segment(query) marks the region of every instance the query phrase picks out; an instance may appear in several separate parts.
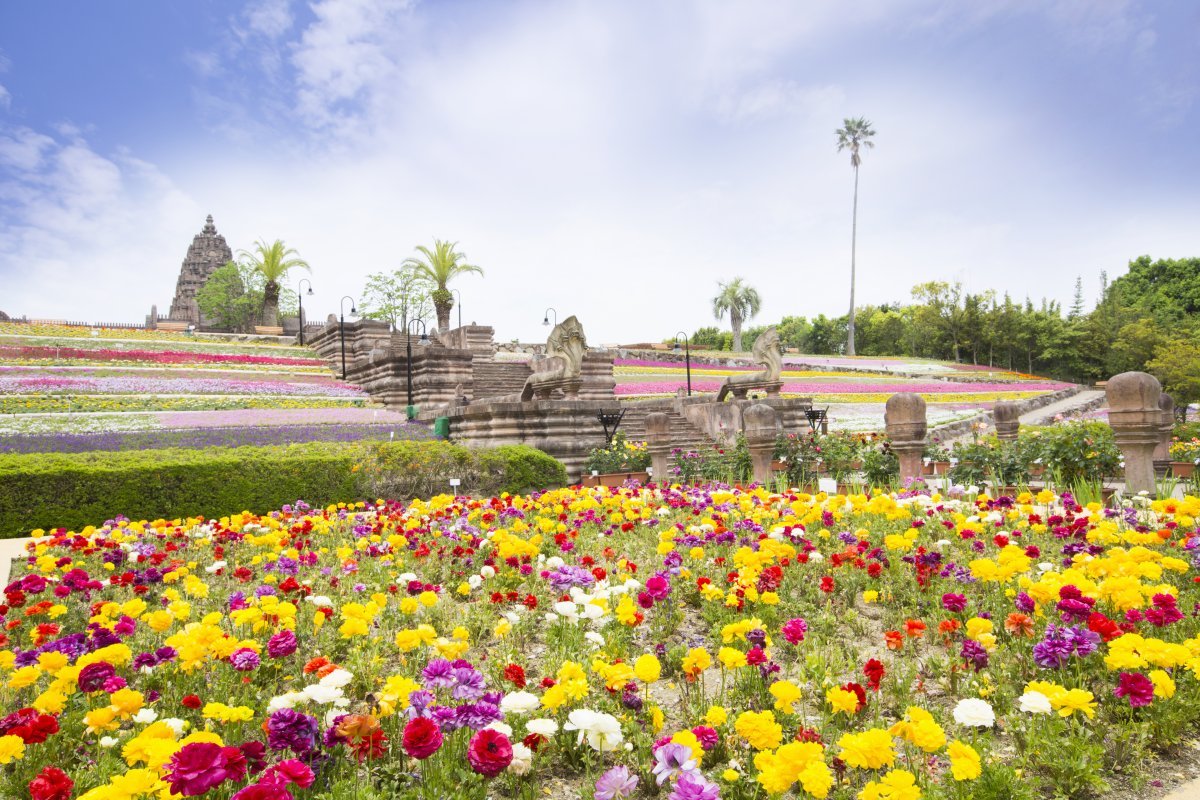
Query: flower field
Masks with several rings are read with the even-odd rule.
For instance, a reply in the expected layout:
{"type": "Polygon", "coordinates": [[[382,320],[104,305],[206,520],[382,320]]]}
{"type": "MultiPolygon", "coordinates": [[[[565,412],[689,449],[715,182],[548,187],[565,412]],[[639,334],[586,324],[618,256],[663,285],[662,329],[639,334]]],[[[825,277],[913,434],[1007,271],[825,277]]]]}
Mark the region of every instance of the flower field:
{"type": "Polygon", "coordinates": [[[259,516],[107,524],[35,537],[5,591],[0,659],[0,797],[39,800],[196,797],[230,800],[535,797],[735,799],[787,796],[868,800],[1087,797],[1113,786],[1162,785],[1150,759],[1193,736],[1200,717],[1197,498],[1163,501],[1136,498],[1124,508],[1080,507],[1070,495],[942,496],[919,492],[842,497],[711,486],[552,490],[541,494],[310,508],[301,503],[259,516]]]}
{"type": "Polygon", "coordinates": [[[246,342],[216,338],[208,339],[168,332],[99,330],[94,338],[88,330],[64,326],[0,323],[0,452],[116,450],[182,446],[195,447],[318,441],[348,441],[360,432],[367,439],[407,435],[396,427],[404,418],[369,405],[369,397],[358,388],[333,378],[327,365],[307,349],[257,339],[246,342]],[[251,425],[259,430],[238,430],[251,425]],[[138,334],[120,339],[118,334],[138,334]],[[359,427],[379,423],[379,428],[359,427]]]}

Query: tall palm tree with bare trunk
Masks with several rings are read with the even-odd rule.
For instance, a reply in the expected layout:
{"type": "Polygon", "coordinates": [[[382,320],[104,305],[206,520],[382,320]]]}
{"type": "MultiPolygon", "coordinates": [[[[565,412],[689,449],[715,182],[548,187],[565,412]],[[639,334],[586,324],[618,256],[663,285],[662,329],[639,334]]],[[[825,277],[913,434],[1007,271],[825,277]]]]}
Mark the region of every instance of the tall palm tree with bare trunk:
{"type": "Polygon", "coordinates": [[[424,258],[407,258],[402,265],[412,268],[417,276],[427,281],[433,287],[430,296],[433,302],[438,322],[438,330],[445,331],[449,329],[450,312],[454,303],[453,293],[447,288],[448,282],[461,275],[473,273],[483,275],[482,268],[468,263],[466,254],[456,250],[457,243],[435,239],[434,249],[419,245],[416,249],[424,258]]]}
{"type": "Polygon", "coordinates": [[[310,265],[300,257],[296,250],[286,247],[282,240],[276,240],[269,245],[263,239],[255,242],[254,251],[241,250],[239,254],[251,268],[261,274],[265,282],[263,294],[262,325],[269,327],[278,326],[278,309],[280,290],[280,284],[284,282],[289,271],[293,269],[300,269],[311,271],[310,265]]]}
{"type": "Polygon", "coordinates": [[[745,283],[740,276],[729,282],[718,282],[719,292],[712,302],[713,313],[716,319],[720,320],[728,313],[733,334],[733,351],[742,352],[742,325],[744,321],[757,314],[761,307],[761,299],[757,290],[745,283]]]}
{"type": "Polygon", "coordinates": [[[861,118],[844,118],[843,127],[836,131],[838,152],[849,149],[851,157],[851,165],[854,171],[854,191],[852,233],[851,276],[850,306],[848,324],[847,355],[855,356],[855,300],[857,205],[859,167],[861,162],[860,148],[874,148],[874,143],[870,140],[875,134],[870,122],[861,118]]]}

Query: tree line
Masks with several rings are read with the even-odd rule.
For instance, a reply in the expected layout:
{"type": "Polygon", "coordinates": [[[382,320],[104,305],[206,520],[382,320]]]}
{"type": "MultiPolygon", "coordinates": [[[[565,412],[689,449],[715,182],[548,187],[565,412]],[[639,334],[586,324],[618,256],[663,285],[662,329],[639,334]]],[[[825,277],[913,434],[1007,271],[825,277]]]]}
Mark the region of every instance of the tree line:
{"type": "MultiPolygon", "coordinates": [[[[1099,300],[1087,309],[1081,280],[1077,279],[1074,299],[1067,309],[1054,300],[1011,297],[991,290],[975,293],[965,291],[961,283],[937,281],[924,282],[912,288],[910,301],[857,307],[855,338],[857,355],[918,357],[997,367],[1075,382],[1093,382],[1127,370],[1143,370],[1156,374],[1179,403],[1200,401],[1200,258],[1151,260],[1147,255],[1130,262],[1128,273],[1110,281],[1101,273],[1099,300]]],[[[831,317],[821,314],[813,318],[786,316],[773,325],[786,345],[802,353],[847,355],[849,316],[831,317]]],[[[734,333],[706,326],[692,333],[692,347],[734,350],[734,333]]],[[[741,349],[749,350],[758,334],[772,326],[762,325],[739,330],[741,349]]],[[[721,318],[731,309],[726,294],[729,284],[723,284],[713,311],[721,318]]],[[[754,304],[739,304],[738,329],[754,304]]]]}

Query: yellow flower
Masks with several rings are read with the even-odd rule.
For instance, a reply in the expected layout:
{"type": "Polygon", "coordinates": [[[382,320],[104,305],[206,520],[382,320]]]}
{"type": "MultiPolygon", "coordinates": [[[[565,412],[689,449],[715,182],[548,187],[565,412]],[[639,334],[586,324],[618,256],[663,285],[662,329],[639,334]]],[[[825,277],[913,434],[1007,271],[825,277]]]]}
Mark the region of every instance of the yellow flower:
{"type": "Polygon", "coordinates": [[[658,659],[652,654],[644,654],[635,661],[634,668],[634,674],[638,679],[647,684],[652,684],[659,680],[661,673],[661,665],[658,659]]]}
{"type": "Polygon", "coordinates": [[[1097,705],[1091,692],[1080,689],[1070,689],[1054,697],[1049,697],[1053,708],[1058,710],[1059,715],[1063,717],[1069,717],[1076,711],[1080,711],[1086,715],[1088,719],[1094,718],[1097,705]]]}
{"type": "Polygon", "coordinates": [[[919,800],[921,793],[913,774],[906,770],[891,770],[878,781],[870,781],[859,794],[859,800],[919,800]]]}
{"type": "Polygon", "coordinates": [[[121,717],[126,717],[131,716],[141,709],[144,705],[145,700],[142,693],[125,687],[110,695],[110,701],[113,707],[121,717]]]}
{"type": "Polygon", "coordinates": [[[784,680],[785,681],[777,681],[770,686],[770,692],[772,696],[776,698],[775,707],[778,710],[790,714],[794,713],[794,704],[802,697],[801,690],[793,682],[784,680]]]}
{"type": "Polygon", "coordinates": [[[958,740],[950,742],[947,752],[951,760],[951,768],[953,776],[956,781],[973,780],[979,777],[981,773],[981,760],[977,751],[969,745],[958,740]]]}
{"type": "Polygon", "coordinates": [[[10,688],[21,689],[34,684],[42,673],[41,668],[35,665],[30,665],[16,670],[11,674],[6,685],[10,688]]]}
{"type": "Polygon", "coordinates": [[[21,760],[24,756],[25,746],[21,737],[13,735],[0,736],[0,765],[7,764],[15,760],[21,760]]]}
{"type": "Polygon", "coordinates": [[[1163,670],[1158,669],[1150,672],[1148,676],[1154,686],[1154,696],[1163,699],[1169,699],[1174,696],[1176,688],[1176,684],[1169,674],[1163,670]]]}
{"type": "Polygon", "coordinates": [[[858,704],[858,699],[856,694],[839,687],[833,687],[826,691],[826,698],[832,708],[834,713],[841,712],[849,716],[855,714],[858,704]]]}
{"type": "Polygon", "coordinates": [[[704,648],[691,648],[684,658],[682,664],[682,668],[685,673],[693,678],[697,676],[712,665],[712,657],[704,648]]]}
{"type": "Polygon", "coordinates": [[[95,709],[85,714],[83,720],[89,733],[94,733],[102,731],[114,730],[119,726],[116,709],[111,706],[107,706],[95,709]]]}
{"type": "Polygon", "coordinates": [[[722,647],[718,653],[718,658],[724,668],[729,670],[738,669],[746,666],[747,662],[746,655],[737,649],[730,647],[722,647]]]}
{"type": "Polygon", "coordinates": [[[922,708],[915,706],[910,706],[906,711],[906,719],[894,724],[888,732],[893,736],[897,736],[916,745],[926,752],[931,753],[940,749],[947,741],[943,730],[937,723],[929,712],[922,708]]]}
{"type": "Polygon", "coordinates": [[[768,711],[757,712],[745,711],[735,720],[735,729],[740,736],[747,740],[755,750],[769,750],[778,747],[782,739],[782,726],[777,723],[772,712],[768,711]]]}
{"type": "Polygon", "coordinates": [[[656,734],[661,731],[665,722],[665,715],[659,706],[651,706],[649,713],[653,729],[656,734]]]}
{"type": "Polygon", "coordinates": [[[891,767],[896,759],[892,744],[892,738],[888,731],[880,728],[872,728],[857,734],[847,732],[839,739],[838,744],[841,749],[841,757],[849,766],[868,769],[878,769],[884,766],[891,767]]]}
{"type": "Polygon", "coordinates": [[[69,663],[68,657],[64,654],[58,651],[47,651],[38,655],[38,666],[50,674],[55,675],[64,667],[69,663]]]}
{"type": "Polygon", "coordinates": [[[705,716],[704,721],[709,725],[713,727],[719,727],[727,722],[728,716],[726,709],[720,706],[711,706],[708,710],[705,716]]]}
{"type": "Polygon", "coordinates": [[[46,714],[58,714],[62,712],[66,705],[68,697],[64,693],[55,688],[50,688],[37,697],[31,705],[40,712],[46,714]]]}

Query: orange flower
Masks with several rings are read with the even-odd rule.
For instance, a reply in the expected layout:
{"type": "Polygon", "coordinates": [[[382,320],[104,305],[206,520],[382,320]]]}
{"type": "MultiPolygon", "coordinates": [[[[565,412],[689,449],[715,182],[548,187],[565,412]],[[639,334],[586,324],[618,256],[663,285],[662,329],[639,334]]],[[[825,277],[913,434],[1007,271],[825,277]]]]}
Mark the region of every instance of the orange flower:
{"type": "Polygon", "coordinates": [[[336,732],[354,742],[369,739],[380,727],[379,721],[371,715],[359,714],[348,714],[336,726],[336,732]]]}
{"type": "Polygon", "coordinates": [[[948,619],[940,622],[938,628],[939,632],[947,642],[951,639],[953,635],[961,626],[961,622],[956,619],[948,619]]]}
{"type": "Polygon", "coordinates": [[[922,621],[910,619],[905,621],[905,633],[912,638],[918,638],[924,635],[927,626],[922,621]]]}
{"type": "Polygon", "coordinates": [[[1005,630],[1010,634],[1019,637],[1028,637],[1033,635],[1033,619],[1027,615],[1013,612],[1009,614],[1005,620],[1004,625],[1005,630]]]}
{"type": "Polygon", "coordinates": [[[886,647],[890,650],[901,650],[904,643],[904,638],[900,631],[891,630],[884,633],[886,647]]]}
{"type": "Polygon", "coordinates": [[[330,664],[331,662],[323,656],[319,656],[310,660],[303,666],[303,674],[311,674],[330,664]]]}

